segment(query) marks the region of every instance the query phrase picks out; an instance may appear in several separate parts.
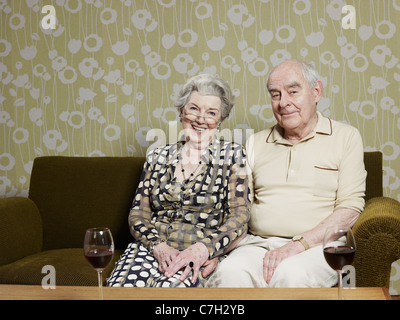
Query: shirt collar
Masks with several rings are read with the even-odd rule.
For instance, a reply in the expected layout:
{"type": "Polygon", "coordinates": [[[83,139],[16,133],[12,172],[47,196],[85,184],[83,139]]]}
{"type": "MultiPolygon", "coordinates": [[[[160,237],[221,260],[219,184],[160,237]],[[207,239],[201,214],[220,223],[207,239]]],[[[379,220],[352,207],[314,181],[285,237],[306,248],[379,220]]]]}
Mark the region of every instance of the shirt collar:
{"type": "MultiPolygon", "coordinates": [[[[317,113],[318,119],[315,127],[310,134],[303,138],[301,141],[304,141],[313,138],[317,134],[332,135],[333,131],[331,119],[324,117],[318,110],[317,113]]],[[[271,129],[271,131],[267,137],[266,142],[269,143],[275,143],[286,144],[293,145],[285,139],[283,135],[284,129],[277,124],[271,129]]]]}

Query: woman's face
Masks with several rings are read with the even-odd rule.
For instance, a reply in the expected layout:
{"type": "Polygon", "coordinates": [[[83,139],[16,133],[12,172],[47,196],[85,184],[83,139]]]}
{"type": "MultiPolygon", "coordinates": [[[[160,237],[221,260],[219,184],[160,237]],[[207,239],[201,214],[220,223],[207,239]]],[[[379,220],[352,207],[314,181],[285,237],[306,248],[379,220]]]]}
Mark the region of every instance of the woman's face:
{"type": "Polygon", "coordinates": [[[199,145],[200,148],[205,148],[212,138],[216,131],[219,123],[221,122],[221,100],[218,96],[210,95],[204,95],[200,94],[196,91],[193,91],[190,96],[188,101],[183,110],[181,115],[182,119],[182,124],[186,140],[199,145]]]}

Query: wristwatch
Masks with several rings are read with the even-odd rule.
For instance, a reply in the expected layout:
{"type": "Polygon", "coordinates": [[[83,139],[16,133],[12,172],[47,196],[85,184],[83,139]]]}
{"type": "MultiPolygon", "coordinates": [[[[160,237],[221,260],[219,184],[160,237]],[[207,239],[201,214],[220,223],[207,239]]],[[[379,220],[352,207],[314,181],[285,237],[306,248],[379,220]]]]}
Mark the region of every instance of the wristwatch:
{"type": "Polygon", "coordinates": [[[295,236],[291,239],[294,241],[299,241],[305,248],[305,250],[308,250],[310,248],[308,244],[304,238],[302,237],[304,236],[298,235],[295,236]]]}

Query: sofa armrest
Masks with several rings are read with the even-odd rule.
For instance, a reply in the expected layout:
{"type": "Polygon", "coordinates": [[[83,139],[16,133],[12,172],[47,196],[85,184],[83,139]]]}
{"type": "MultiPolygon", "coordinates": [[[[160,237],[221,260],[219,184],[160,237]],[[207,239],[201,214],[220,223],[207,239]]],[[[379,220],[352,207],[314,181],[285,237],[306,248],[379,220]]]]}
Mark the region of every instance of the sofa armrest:
{"type": "Polygon", "coordinates": [[[353,227],[357,248],[355,259],[353,264],[356,270],[356,285],[360,287],[389,287],[389,283],[392,263],[400,258],[400,203],[392,198],[384,197],[378,197],[367,200],[365,209],[358,219],[353,227]]]}
{"type": "Polygon", "coordinates": [[[33,201],[27,198],[17,197],[5,198],[0,199],[0,265],[4,265],[12,262],[34,253],[40,252],[42,249],[42,244],[43,236],[41,216],[37,207],[33,201]]]}

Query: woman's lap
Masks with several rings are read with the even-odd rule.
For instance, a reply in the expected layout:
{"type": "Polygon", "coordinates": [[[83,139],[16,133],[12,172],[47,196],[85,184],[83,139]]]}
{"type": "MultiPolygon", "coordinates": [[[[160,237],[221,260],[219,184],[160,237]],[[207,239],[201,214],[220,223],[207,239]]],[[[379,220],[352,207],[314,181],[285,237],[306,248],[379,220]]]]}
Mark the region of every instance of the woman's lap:
{"type": "Polygon", "coordinates": [[[182,282],[178,280],[183,271],[178,271],[173,277],[168,278],[161,273],[158,268],[158,263],[154,256],[150,254],[146,248],[139,243],[135,242],[131,242],[121,256],[107,281],[107,286],[120,287],[175,287],[203,287],[206,281],[201,275],[201,270],[195,284],[192,284],[190,280],[190,275],[182,282]]]}

